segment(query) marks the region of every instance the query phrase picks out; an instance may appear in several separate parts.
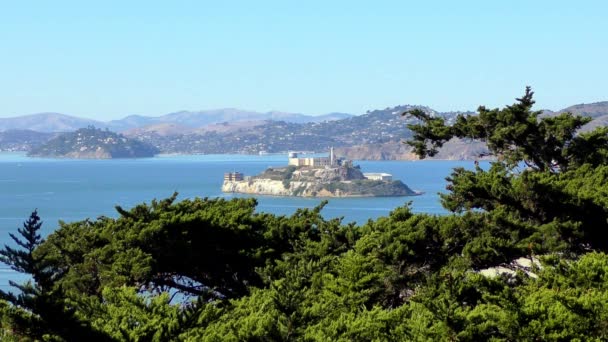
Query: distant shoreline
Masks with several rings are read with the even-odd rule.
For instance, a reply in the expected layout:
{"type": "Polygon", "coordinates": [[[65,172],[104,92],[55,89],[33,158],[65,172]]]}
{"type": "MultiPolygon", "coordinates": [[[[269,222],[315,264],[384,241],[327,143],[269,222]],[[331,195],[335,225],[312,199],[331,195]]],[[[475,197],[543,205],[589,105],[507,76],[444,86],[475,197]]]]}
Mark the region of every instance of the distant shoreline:
{"type": "MultiPolygon", "coordinates": [[[[192,156],[211,156],[215,155],[220,156],[228,156],[232,155],[236,156],[263,157],[283,155],[282,153],[272,153],[260,155],[256,154],[230,153],[212,153],[208,154],[202,153],[159,153],[152,157],[132,158],[110,158],[113,159],[141,159],[164,158],[169,157],[192,156]]],[[[373,158],[361,159],[353,159],[359,161],[377,161],[381,162],[400,161],[411,161],[409,162],[425,161],[496,161],[496,158],[491,158],[486,157],[482,158],[470,158],[465,159],[449,158],[436,158],[414,159],[410,158],[400,159],[377,159],[373,158]]],[[[53,159],[76,160],[108,160],[101,158],[80,158],[58,157],[50,157],[28,156],[26,151],[0,151],[0,154],[21,156],[33,159],[53,159]]]]}

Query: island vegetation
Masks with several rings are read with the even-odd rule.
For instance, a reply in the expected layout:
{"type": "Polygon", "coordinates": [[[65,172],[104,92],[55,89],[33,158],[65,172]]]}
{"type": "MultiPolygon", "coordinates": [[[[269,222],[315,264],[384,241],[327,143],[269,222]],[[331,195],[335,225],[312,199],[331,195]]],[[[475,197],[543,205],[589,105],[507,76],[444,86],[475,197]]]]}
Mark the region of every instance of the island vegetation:
{"type": "Polygon", "coordinates": [[[35,157],[66,158],[91,159],[132,158],[152,157],[160,151],[157,148],[147,143],[125,137],[123,135],[89,126],[75,131],[61,134],[42,145],[32,149],[28,152],[28,156],[35,157]]]}
{"type": "Polygon", "coordinates": [[[44,240],[39,236],[40,219],[35,211],[14,237],[18,248],[4,247],[1,260],[16,270],[32,275],[32,281],[20,285],[17,294],[1,292],[1,340],[108,341],[525,341],[608,340],[608,127],[578,133],[588,119],[566,113],[542,118],[533,108],[533,92],[529,89],[513,105],[500,109],[479,108],[479,116],[462,115],[451,125],[420,110],[406,113],[421,120],[410,127],[415,134],[410,143],[421,157],[431,155],[452,136],[485,141],[497,159],[489,169],[454,169],[441,202],[452,214],[439,216],[412,212],[407,205],[393,210],[389,216],[359,225],[321,217],[322,207],[298,210],[289,217],[256,212],[255,199],[194,199],[175,202],[175,196],[126,209],[117,206],[119,217],[64,223],[44,240]]]}

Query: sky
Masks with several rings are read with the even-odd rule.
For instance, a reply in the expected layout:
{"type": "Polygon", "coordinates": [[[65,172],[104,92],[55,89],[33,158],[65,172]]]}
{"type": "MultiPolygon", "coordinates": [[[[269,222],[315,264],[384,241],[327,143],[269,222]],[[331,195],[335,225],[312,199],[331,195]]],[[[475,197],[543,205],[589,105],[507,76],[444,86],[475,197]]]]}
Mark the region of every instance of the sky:
{"type": "Polygon", "coordinates": [[[176,111],[224,108],[239,108],[264,112],[274,110],[316,115],[332,112],[359,113],[404,104],[421,104],[440,111],[473,110],[482,105],[494,108],[510,104],[523,93],[527,84],[534,88],[538,107],[556,110],[574,104],[608,100],[608,1],[532,1],[528,0],[478,1],[315,1],[202,1],[80,1],[8,1],[0,1],[0,118],[42,112],[56,112],[101,120],[117,119],[132,114],[157,116],[176,111]]]}

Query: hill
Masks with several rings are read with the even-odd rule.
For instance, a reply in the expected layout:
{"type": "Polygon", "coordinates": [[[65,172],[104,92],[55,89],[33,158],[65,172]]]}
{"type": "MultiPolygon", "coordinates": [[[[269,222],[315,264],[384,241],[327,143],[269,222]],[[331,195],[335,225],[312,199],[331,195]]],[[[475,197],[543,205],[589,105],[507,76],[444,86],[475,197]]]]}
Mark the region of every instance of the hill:
{"type": "MultiPolygon", "coordinates": [[[[292,150],[323,151],[332,146],[336,147],[341,155],[354,159],[392,160],[397,159],[416,159],[409,148],[400,142],[412,136],[406,125],[415,121],[410,118],[405,118],[400,114],[418,107],[433,116],[442,117],[450,125],[459,114],[475,114],[471,112],[437,112],[428,107],[404,105],[394,107],[371,111],[363,115],[349,117],[341,120],[302,124],[285,122],[267,121],[263,124],[234,126],[226,124],[231,129],[208,131],[200,130],[171,136],[149,131],[145,135],[134,133],[133,137],[146,141],[156,146],[162,151],[172,153],[249,153],[253,154],[263,151],[274,153],[292,150]]],[[[487,148],[483,143],[467,141],[455,140],[446,144],[435,158],[440,159],[478,159],[487,157],[487,148]]],[[[587,130],[608,124],[608,101],[599,103],[572,106],[555,112],[545,111],[543,116],[552,115],[567,111],[591,117],[595,119],[583,129],[587,130]]]]}
{"type": "Polygon", "coordinates": [[[153,146],[136,140],[126,138],[122,135],[105,130],[97,129],[93,127],[79,129],[78,131],[61,134],[42,145],[31,150],[27,155],[34,157],[65,158],[92,159],[131,158],[151,157],[160,151],[153,146]]]}
{"type": "Polygon", "coordinates": [[[110,121],[106,125],[111,129],[119,131],[165,123],[175,124],[191,128],[200,128],[209,125],[224,123],[255,121],[264,121],[269,120],[296,123],[318,122],[343,119],[352,116],[351,114],[337,113],[332,113],[318,116],[274,111],[263,113],[252,111],[229,108],[224,109],[197,111],[182,111],[171,113],[157,117],[135,116],[129,116],[123,119],[110,121]]]}
{"type": "Polygon", "coordinates": [[[6,118],[0,118],[0,131],[15,129],[27,129],[42,132],[67,132],[90,126],[105,128],[115,131],[121,131],[163,124],[170,124],[193,128],[200,128],[208,125],[226,122],[257,121],[271,120],[298,123],[319,122],[344,119],[353,115],[342,113],[331,113],[317,116],[293,113],[274,111],[263,113],[252,111],[231,108],[214,110],[192,111],[180,111],[156,117],[137,115],[131,115],[119,120],[113,120],[105,122],[57,113],[42,113],[6,118]]]}
{"type": "Polygon", "coordinates": [[[33,146],[38,146],[43,144],[58,134],[54,133],[39,132],[30,130],[20,130],[12,129],[5,131],[0,131],[0,151],[27,151],[33,146]]]}
{"type": "Polygon", "coordinates": [[[317,151],[324,151],[331,147],[348,147],[358,145],[365,145],[382,144],[390,142],[397,142],[410,136],[410,132],[406,125],[413,120],[400,115],[405,111],[417,108],[421,108],[435,115],[443,117],[450,123],[459,112],[438,113],[427,107],[405,105],[372,111],[363,115],[349,117],[341,120],[299,124],[281,121],[267,121],[262,124],[235,126],[228,124],[233,129],[194,132],[168,136],[149,131],[144,134],[137,132],[129,132],[129,136],[148,142],[156,146],[162,151],[168,153],[242,153],[255,154],[261,151],[274,153],[292,150],[317,151]]]}
{"type": "Polygon", "coordinates": [[[171,123],[159,123],[131,129],[122,132],[126,135],[144,135],[152,133],[157,134],[161,136],[168,136],[182,134],[192,133],[193,129],[189,127],[171,123]]]}
{"type": "Polygon", "coordinates": [[[602,101],[604,102],[599,102],[587,104],[579,104],[568,107],[563,109],[559,111],[559,113],[568,112],[579,115],[593,118],[597,118],[603,116],[608,115],[608,101],[602,101]]]}
{"type": "MultiPolygon", "coordinates": [[[[380,144],[371,144],[337,148],[336,153],[343,157],[354,160],[418,160],[419,158],[412,150],[409,146],[400,141],[391,141],[380,144]]],[[[445,144],[439,151],[437,155],[427,159],[448,160],[470,160],[472,159],[479,160],[491,158],[489,151],[485,143],[477,141],[467,141],[459,139],[452,139],[445,144]]]]}
{"type": "MultiPolygon", "coordinates": [[[[324,151],[331,146],[341,149],[342,155],[355,159],[415,159],[408,147],[401,145],[402,140],[412,136],[406,124],[413,123],[413,119],[401,117],[401,113],[416,108],[424,110],[434,116],[443,117],[450,125],[460,112],[437,112],[428,107],[407,105],[403,105],[369,112],[358,116],[336,113],[315,117],[279,112],[259,113],[234,109],[192,112],[186,111],[177,112],[158,117],[135,116],[100,124],[117,128],[134,127],[124,131],[125,136],[149,143],[164,153],[200,154],[223,153],[236,153],[255,154],[263,151],[274,153],[289,151],[324,151]],[[315,118],[318,122],[292,122],[294,121],[311,120],[315,118]]],[[[541,116],[551,116],[566,111],[592,117],[594,121],[583,127],[584,131],[608,124],[608,101],[595,103],[574,105],[555,112],[547,110],[541,116]]],[[[447,144],[435,158],[446,159],[477,159],[488,151],[482,144],[460,141],[454,141],[447,144]]],[[[7,148],[0,143],[0,150],[30,149],[42,143],[41,139],[33,140],[25,134],[20,144],[17,140],[7,148]]],[[[71,122],[75,125],[87,123],[82,121],[70,121],[74,117],[60,116],[53,114],[54,122],[63,122],[65,128],[71,122]]],[[[45,117],[41,116],[37,118],[44,121],[45,117]]]]}
{"type": "Polygon", "coordinates": [[[92,125],[95,126],[102,126],[103,122],[57,113],[39,113],[29,115],[7,118],[0,118],[0,131],[15,130],[29,130],[41,132],[65,132],[92,125]]]}

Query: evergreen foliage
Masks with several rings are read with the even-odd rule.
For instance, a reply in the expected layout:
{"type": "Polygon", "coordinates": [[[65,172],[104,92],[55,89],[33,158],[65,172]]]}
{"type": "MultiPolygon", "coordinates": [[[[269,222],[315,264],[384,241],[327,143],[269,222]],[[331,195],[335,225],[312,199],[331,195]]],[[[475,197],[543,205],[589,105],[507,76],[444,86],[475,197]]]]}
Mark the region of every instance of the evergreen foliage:
{"type": "Polygon", "coordinates": [[[488,110],[481,106],[478,116],[460,116],[453,127],[420,111],[411,113],[422,121],[411,129],[417,134],[411,143],[424,157],[452,136],[485,140],[499,159],[488,169],[456,169],[448,179],[448,193],[442,196],[443,205],[453,213],[441,216],[413,213],[407,204],[386,216],[359,226],[320,216],[325,202],[313,209],[300,209],[288,217],[256,212],[255,199],[195,199],[176,202],[176,196],[127,209],[117,207],[119,217],[64,223],[44,240],[39,236],[40,222],[36,211],[13,238],[20,249],[6,247],[0,253],[2,262],[32,276],[32,281],[21,285],[19,295],[2,293],[0,337],[4,340],[221,341],[546,341],[582,340],[601,341],[608,339],[608,193],[607,132],[604,128],[580,135],[576,131],[586,120],[566,114],[551,118],[541,118],[532,109],[532,92],[528,88],[523,97],[504,109],[488,110]],[[529,261],[530,268],[508,266],[518,258],[529,261]]]}

